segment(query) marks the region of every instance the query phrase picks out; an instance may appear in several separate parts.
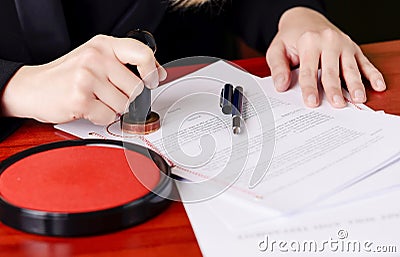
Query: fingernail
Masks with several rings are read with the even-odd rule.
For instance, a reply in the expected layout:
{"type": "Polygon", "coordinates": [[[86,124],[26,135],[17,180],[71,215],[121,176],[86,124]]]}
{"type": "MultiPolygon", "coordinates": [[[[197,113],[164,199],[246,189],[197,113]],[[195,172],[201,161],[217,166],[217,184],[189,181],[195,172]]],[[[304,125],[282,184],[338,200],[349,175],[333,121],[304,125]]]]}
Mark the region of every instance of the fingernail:
{"type": "Polygon", "coordinates": [[[307,98],[307,101],[310,106],[316,106],[317,104],[317,99],[315,95],[314,94],[310,94],[307,98]]]}
{"type": "Polygon", "coordinates": [[[365,98],[365,95],[363,91],[364,90],[358,89],[354,92],[354,100],[358,102],[364,102],[365,98]]]}
{"type": "Polygon", "coordinates": [[[334,95],[333,98],[333,103],[338,106],[342,106],[345,102],[344,102],[343,98],[338,95],[334,95]]]}
{"type": "Polygon", "coordinates": [[[275,78],[274,82],[276,89],[279,89],[277,90],[281,91],[285,89],[285,84],[284,86],[285,81],[285,77],[283,75],[279,75],[275,78]]]}
{"type": "Polygon", "coordinates": [[[382,81],[384,80],[378,79],[376,82],[376,83],[378,90],[385,90],[386,88],[386,86],[384,82],[382,81]]]}

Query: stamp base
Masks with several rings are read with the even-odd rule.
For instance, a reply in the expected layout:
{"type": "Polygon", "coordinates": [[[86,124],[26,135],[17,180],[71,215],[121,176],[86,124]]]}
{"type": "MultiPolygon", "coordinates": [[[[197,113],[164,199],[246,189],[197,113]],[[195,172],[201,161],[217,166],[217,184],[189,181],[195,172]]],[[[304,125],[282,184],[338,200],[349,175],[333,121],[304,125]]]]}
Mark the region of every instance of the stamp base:
{"type": "Polygon", "coordinates": [[[156,131],[160,128],[160,117],[157,113],[153,112],[151,112],[145,123],[140,122],[136,122],[129,119],[128,113],[125,113],[125,114],[121,116],[121,127],[122,131],[127,133],[141,135],[146,135],[152,133],[156,131]]]}

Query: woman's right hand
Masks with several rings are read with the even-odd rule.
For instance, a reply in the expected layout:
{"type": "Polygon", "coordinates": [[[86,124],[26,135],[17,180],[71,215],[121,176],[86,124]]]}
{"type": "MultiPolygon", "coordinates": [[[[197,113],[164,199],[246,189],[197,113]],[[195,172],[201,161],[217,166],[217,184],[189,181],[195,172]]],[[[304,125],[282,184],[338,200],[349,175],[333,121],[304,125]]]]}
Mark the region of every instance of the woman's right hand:
{"type": "Polygon", "coordinates": [[[102,35],[98,35],[76,49],[54,61],[43,65],[35,66],[23,66],[11,79],[4,89],[1,101],[1,109],[4,116],[32,118],[42,122],[61,123],[83,118],[89,120],[95,124],[102,125],[108,124],[125,111],[132,100],[142,92],[144,86],[152,89],[158,86],[159,82],[166,78],[166,72],[157,62],[152,51],[149,47],[137,40],[128,38],[116,38],[102,35]],[[142,80],[128,69],[125,64],[136,65],[142,80]]]}

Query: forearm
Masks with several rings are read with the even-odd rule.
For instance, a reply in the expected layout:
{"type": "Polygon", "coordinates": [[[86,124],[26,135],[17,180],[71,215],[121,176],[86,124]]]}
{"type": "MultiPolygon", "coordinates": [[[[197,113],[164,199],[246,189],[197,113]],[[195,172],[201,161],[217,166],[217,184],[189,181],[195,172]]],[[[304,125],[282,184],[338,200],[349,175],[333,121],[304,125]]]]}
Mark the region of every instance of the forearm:
{"type": "Polygon", "coordinates": [[[341,31],[331,23],[329,21],[324,15],[319,12],[314,10],[307,7],[294,7],[285,11],[280,18],[278,26],[278,31],[286,27],[295,27],[297,28],[302,27],[305,31],[324,29],[327,27],[334,28],[337,32],[341,31]]]}
{"type": "MultiPolygon", "coordinates": [[[[34,118],[30,112],[34,110],[33,106],[29,106],[29,103],[34,103],[35,101],[41,99],[32,99],[35,97],[34,94],[25,94],[29,88],[34,91],[35,83],[35,74],[31,71],[33,66],[23,66],[18,68],[3,87],[0,101],[1,117],[7,117],[34,118]]],[[[41,93],[44,95],[45,92],[41,93]]]]}
{"type": "Polygon", "coordinates": [[[5,105],[4,107],[3,102],[4,91],[10,80],[15,74],[23,65],[22,63],[12,62],[0,59],[0,117],[3,117],[5,113],[4,112],[5,105]]]}

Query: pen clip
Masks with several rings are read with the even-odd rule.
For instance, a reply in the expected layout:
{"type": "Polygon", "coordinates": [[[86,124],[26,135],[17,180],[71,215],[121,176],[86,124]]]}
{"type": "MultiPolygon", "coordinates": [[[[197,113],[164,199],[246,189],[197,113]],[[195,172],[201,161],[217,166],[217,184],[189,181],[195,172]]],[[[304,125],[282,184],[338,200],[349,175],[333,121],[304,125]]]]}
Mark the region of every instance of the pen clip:
{"type": "Polygon", "coordinates": [[[221,109],[223,105],[224,95],[224,88],[221,89],[220,100],[220,105],[219,103],[221,109]]]}

